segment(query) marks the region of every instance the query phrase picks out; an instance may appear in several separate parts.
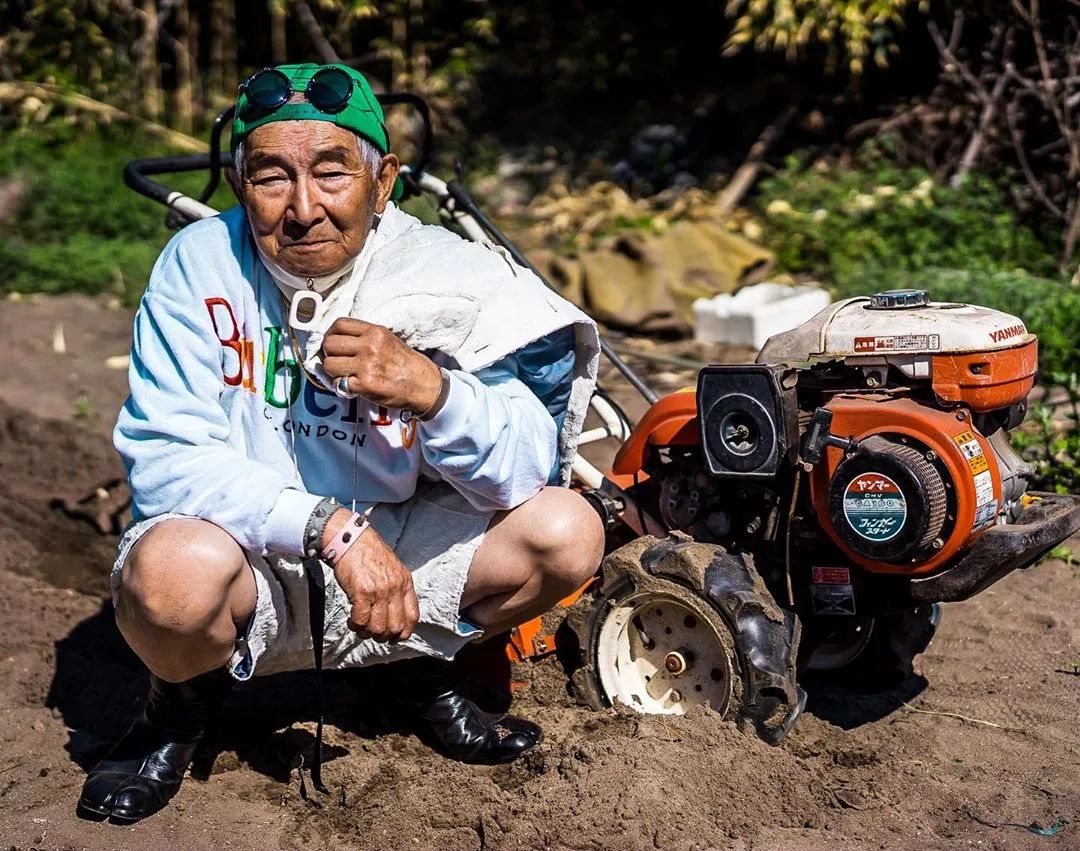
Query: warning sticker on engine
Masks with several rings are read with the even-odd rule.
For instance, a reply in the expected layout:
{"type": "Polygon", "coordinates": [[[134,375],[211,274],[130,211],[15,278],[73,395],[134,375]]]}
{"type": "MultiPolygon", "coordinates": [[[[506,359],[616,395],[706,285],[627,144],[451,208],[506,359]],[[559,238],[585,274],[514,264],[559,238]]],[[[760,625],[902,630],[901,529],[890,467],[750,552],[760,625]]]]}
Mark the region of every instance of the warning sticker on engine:
{"type": "Polygon", "coordinates": [[[882,542],[890,540],[899,533],[906,519],[907,509],[906,500],[900,488],[892,478],[876,472],[868,472],[855,477],[846,488],[843,502],[844,516],[852,530],[861,537],[872,542],[882,542]]]}
{"type": "Polygon", "coordinates": [[[989,469],[974,476],[974,480],[976,495],[976,506],[982,506],[994,501],[993,481],[989,469]]]}
{"type": "Polygon", "coordinates": [[[940,347],[940,336],[936,334],[925,335],[915,334],[873,337],[854,337],[852,351],[857,354],[873,352],[938,351],[940,347]]]}
{"type": "Polygon", "coordinates": [[[813,567],[811,572],[812,574],[812,582],[816,584],[851,584],[851,577],[849,568],[843,567],[813,567]]]}
{"type": "Polygon", "coordinates": [[[967,460],[973,476],[989,470],[989,465],[981,446],[972,431],[965,431],[953,437],[954,442],[956,443],[967,460]]]}
{"type": "Polygon", "coordinates": [[[820,615],[852,615],[856,614],[853,586],[849,584],[813,584],[811,588],[811,596],[814,613],[820,615]]]}
{"type": "Polygon", "coordinates": [[[998,504],[997,500],[991,500],[990,502],[978,507],[973,524],[973,530],[977,530],[989,525],[995,521],[998,513],[998,504]]]}

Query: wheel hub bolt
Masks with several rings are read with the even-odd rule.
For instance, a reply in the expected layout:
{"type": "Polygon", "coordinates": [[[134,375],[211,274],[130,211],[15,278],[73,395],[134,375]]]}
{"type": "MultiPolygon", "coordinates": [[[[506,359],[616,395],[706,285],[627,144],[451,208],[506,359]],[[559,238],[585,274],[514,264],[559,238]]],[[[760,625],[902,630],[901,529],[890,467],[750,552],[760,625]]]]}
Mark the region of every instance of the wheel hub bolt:
{"type": "Polygon", "coordinates": [[[668,673],[674,675],[678,675],[684,672],[688,667],[686,658],[680,651],[671,651],[666,656],[664,662],[665,668],[668,673]]]}

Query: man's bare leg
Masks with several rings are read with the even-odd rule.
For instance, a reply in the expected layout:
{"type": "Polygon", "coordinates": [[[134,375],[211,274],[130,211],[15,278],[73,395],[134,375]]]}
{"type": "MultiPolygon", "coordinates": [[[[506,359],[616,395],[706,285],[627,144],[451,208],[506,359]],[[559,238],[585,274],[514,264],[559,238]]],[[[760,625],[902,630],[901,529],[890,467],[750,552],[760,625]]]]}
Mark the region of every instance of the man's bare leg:
{"type": "Polygon", "coordinates": [[[603,556],[604,532],[598,513],[578,494],[565,488],[547,487],[523,505],[497,516],[472,561],[462,601],[462,615],[493,635],[543,613],[583,584],[595,573],[603,556]]]}
{"type": "Polygon", "coordinates": [[[241,548],[231,536],[212,523],[196,519],[176,519],[163,521],[148,531],[134,546],[122,570],[116,610],[117,625],[127,642],[152,672],[166,682],[181,682],[225,665],[233,652],[238,631],[243,629],[255,608],[256,590],[254,577],[241,548]]]}
{"type": "MultiPolygon", "coordinates": [[[[596,512],[577,494],[561,488],[546,488],[528,502],[495,518],[470,566],[461,608],[463,616],[493,635],[544,612],[581,585],[596,571],[602,557],[604,533],[596,512]]],[[[495,715],[482,711],[469,698],[453,666],[430,657],[397,663],[401,693],[394,700],[402,704],[403,717],[412,717],[417,729],[453,758],[466,762],[499,763],[512,761],[536,745],[543,738],[540,726],[527,719],[506,714],[495,715]]]]}
{"type": "MultiPolygon", "coordinates": [[[[241,548],[229,534],[213,524],[195,518],[164,521],[147,532],[133,548],[120,575],[116,620],[126,641],[152,672],[167,682],[181,682],[226,664],[233,651],[238,630],[242,630],[255,608],[256,596],[255,580],[241,548]]],[[[493,634],[543,613],[593,575],[602,557],[604,536],[598,515],[582,497],[563,488],[546,488],[526,503],[497,517],[473,559],[462,602],[464,616],[493,634]]]]}
{"type": "Polygon", "coordinates": [[[223,668],[233,651],[238,631],[255,608],[255,580],[238,544],[220,528],[198,519],[166,520],[148,531],[132,550],[120,574],[116,619],[124,638],[151,670],[149,696],[142,712],[111,752],[87,775],[79,801],[79,812],[128,824],[161,810],[178,790],[206,727],[226,696],[232,678],[223,668]]]}

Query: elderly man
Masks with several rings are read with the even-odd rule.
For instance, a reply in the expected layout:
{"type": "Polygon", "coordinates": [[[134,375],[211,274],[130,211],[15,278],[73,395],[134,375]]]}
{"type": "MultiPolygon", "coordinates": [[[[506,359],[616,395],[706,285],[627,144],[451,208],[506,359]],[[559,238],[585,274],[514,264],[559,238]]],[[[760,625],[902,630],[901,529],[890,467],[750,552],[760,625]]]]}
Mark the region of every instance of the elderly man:
{"type": "Polygon", "coordinates": [[[541,740],[538,726],[521,718],[484,713],[465,697],[448,660],[471,638],[499,633],[544,611],[595,573],[604,548],[600,518],[565,484],[596,370],[596,332],[589,320],[501,252],[418,222],[391,203],[400,192],[399,161],[389,150],[382,112],[362,75],[343,66],[294,65],[260,71],[241,85],[232,137],[239,207],[182,230],[160,255],[136,318],[128,398],[115,429],[115,443],[129,471],[136,520],[121,540],[112,582],[118,628],[152,673],[146,708],[111,753],[89,773],[79,802],[83,813],[129,823],[157,812],[175,795],[205,728],[235,679],[314,666],[340,668],[392,661],[409,667],[393,707],[451,758],[478,763],[509,762],[541,740]]]}

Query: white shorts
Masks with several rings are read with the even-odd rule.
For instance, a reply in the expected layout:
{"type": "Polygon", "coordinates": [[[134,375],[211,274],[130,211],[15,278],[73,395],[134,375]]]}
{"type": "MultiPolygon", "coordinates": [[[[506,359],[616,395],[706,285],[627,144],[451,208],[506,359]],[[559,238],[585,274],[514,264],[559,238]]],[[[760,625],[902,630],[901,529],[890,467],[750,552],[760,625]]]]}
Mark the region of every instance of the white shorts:
{"type": "MultiPolygon", "coordinates": [[[[351,606],[328,565],[322,562],[326,585],[324,665],[327,669],[355,667],[423,655],[450,659],[467,643],[481,635],[481,630],[461,619],[460,604],[470,566],[495,512],[478,510],[448,484],[423,482],[412,499],[400,504],[379,504],[371,513],[369,521],[412,573],[420,611],[419,623],[410,639],[394,644],[360,638],[346,626],[351,606]]],[[[254,613],[227,666],[236,679],[245,680],[253,676],[310,668],[314,665],[309,616],[307,580],[300,557],[244,551],[256,581],[257,599],[254,613]]],[[[110,579],[115,603],[121,570],[133,545],[156,523],[186,515],[166,514],[136,522],[123,533],[110,579]]]]}

